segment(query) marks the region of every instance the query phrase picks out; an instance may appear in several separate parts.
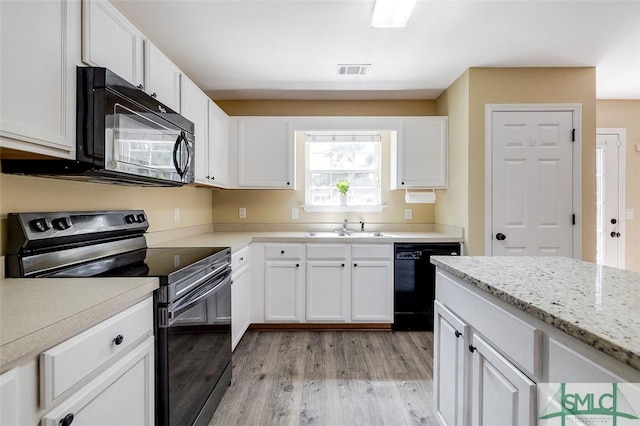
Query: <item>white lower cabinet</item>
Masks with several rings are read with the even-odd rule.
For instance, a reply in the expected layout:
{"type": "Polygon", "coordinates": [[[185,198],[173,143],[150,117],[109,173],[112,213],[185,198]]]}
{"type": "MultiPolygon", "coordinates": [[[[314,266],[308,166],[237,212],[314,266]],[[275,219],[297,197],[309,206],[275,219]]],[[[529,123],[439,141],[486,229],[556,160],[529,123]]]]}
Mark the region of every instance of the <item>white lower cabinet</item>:
{"type": "Polygon", "coordinates": [[[233,282],[231,287],[232,293],[232,349],[235,349],[250,324],[251,316],[250,292],[251,276],[250,270],[248,268],[238,274],[234,274],[233,282]]]}
{"type": "Polygon", "coordinates": [[[537,424],[537,383],[640,383],[640,372],[524,312],[512,305],[439,268],[436,274],[436,291],[434,333],[434,407],[438,422],[443,425],[525,426],[537,424]]]}
{"type": "Polygon", "coordinates": [[[304,322],[305,316],[304,255],[304,244],[265,244],[264,249],[264,322],[304,322]]]}
{"type": "Polygon", "coordinates": [[[121,359],[94,379],[87,385],[72,395],[42,418],[41,426],[51,426],[68,425],[72,422],[79,425],[109,426],[113,425],[150,426],[154,423],[154,341],[152,335],[121,359]]]}
{"type": "Polygon", "coordinates": [[[474,333],[472,337],[472,346],[468,349],[473,352],[471,367],[471,398],[472,406],[471,425],[506,425],[520,426],[529,425],[533,426],[537,423],[535,418],[536,384],[526,376],[483,339],[474,333]]]}
{"type": "Polygon", "coordinates": [[[307,260],[306,267],[307,271],[306,278],[306,321],[345,322],[349,321],[350,282],[346,259],[341,260],[307,260]]]}
{"type": "Polygon", "coordinates": [[[0,375],[0,424],[5,425],[21,425],[19,402],[20,389],[19,368],[15,368],[0,375]]]}
{"type": "MultiPolygon", "coordinates": [[[[393,244],[264,244],[264,269],[259,273],[264,274],[264,318],[257,317],[257,322],[305,322],[350,323],[358,322],[375,323],[391,323],[393,319],[393,244]]],[[[260,282],[262,277],[257,275],[256,280],[260,282]]]]}
{"type": "Polygon", "coordinates": [[[467,359],[469,355],[466,342],[469,338],[469,327],[457,316],[436,301],[435,306],[434,337],[434,369],[433,373],[434,387],[434,410],[439,421],[443,424],[460,426],[466,424],[465,420],[468,416],[469,412],[467,405],[466,379],[465,368],[468,363],[467,359]]]}

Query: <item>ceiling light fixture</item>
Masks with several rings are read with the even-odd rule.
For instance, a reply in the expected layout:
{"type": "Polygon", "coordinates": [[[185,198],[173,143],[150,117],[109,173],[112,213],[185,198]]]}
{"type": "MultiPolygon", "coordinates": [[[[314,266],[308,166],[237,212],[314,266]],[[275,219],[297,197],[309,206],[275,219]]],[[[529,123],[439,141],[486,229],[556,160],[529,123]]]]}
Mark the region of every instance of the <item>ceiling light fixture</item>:
{"type": "Polygon", "coordinates": [[[371,22],[371,26],[377,28],[401,28],[405,27],[414,9],[417,0],[376,0],[371,22]]]}

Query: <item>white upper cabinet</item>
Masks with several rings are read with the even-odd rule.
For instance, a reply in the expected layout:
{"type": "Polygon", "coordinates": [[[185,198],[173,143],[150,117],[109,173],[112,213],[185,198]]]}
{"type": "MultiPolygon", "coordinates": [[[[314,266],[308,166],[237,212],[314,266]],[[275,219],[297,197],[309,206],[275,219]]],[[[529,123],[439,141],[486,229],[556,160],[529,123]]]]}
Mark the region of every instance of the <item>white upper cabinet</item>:
{"type": "Polygon", "coordinates": [[[390,186],[391,190],[400,189],[431,188],[447,188],[447,139],[448,117],[413,117],[403,119],[401,128],[396,141],[392,137],[391,146],[391,179],[390,186]]]}
{"type": "Polygon", "coordinates": [[[136,86],[140,86],[144,84],[143,61],[143,34],[124,17],[108,0],[82,0],[82,60],[86,65],[105,67],[136,86]]]}
{"type": "Polygon", "coordinates": [[[209,99],[203,91],[183,74],[180,79],[181,83],[180,88],[180,109],[183,116],[194,123],[195,149],[195,181],[198,183],[208,183],[209,172],[208,167],[208,146],[209,142],[208,129],[208,113],[209,99]]]}
{"type": "Polygon", "coordinates": [[[289,118],[269,117],[254,118],[250,117],[244,117],[233,120],[237,125],[238,159],[238,187],[247,187],[283,189],[295,189],[295,155],[294,140],[291,122],[289,118]]]}
{"type": "Polygon", "coordinates": [[[181,72],[179,68],[152,43],[148,40],[144,40],[144,82],[145,91],[155,98],[175,111],[180,113],[180,78],[181,72]]]}
{"type": "Polygon", "coordinates": [[[0,60],[2,67],[0,82],[2,93],[0,97],[0,147],[8,148],[64,158],[75,158],[76,66],[80,64],[81,10],[79,2],[67,0],[35,1],[0,1],[0,60]]]}
{"type": "Polygon", "coordinates": [[[227,187],[228,183],[229,169],[229,130],[230,120],[228,115],[212,101],[208,100],[209,126],[208,159],[208,166],[207,183],[214,186],[227,187]]]}

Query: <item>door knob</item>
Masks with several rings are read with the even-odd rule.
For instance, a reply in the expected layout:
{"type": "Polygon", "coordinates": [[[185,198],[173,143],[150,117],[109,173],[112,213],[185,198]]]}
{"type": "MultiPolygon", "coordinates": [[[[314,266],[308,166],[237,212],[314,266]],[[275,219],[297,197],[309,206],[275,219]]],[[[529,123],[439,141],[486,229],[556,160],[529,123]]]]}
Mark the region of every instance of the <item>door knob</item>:
{"type": "Polygon", "coordinates": [[[612,238],[618,238],[622,235],[618,232],[612,231],[611,234],[610,234],[612,238]]]}
{"type": "Polygon", "coordinates": [[[495,237],[496,237],[497,240],[502,241],[506,239],[506,236],[505,235],[501,233],[497,233],[495,237]]]}

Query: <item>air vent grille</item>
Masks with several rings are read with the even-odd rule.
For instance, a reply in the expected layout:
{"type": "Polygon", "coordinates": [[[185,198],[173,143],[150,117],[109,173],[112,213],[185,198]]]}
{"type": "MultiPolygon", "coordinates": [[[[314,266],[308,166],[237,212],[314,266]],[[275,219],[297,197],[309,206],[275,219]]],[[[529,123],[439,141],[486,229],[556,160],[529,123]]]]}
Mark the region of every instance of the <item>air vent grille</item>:
{"type": "Polygon", "coordinates": [[[369,70],[372,64],[338,64],[337,69],[338,75],[348,75],[346,76],[355,75],[365,75],[369,70]]]}

